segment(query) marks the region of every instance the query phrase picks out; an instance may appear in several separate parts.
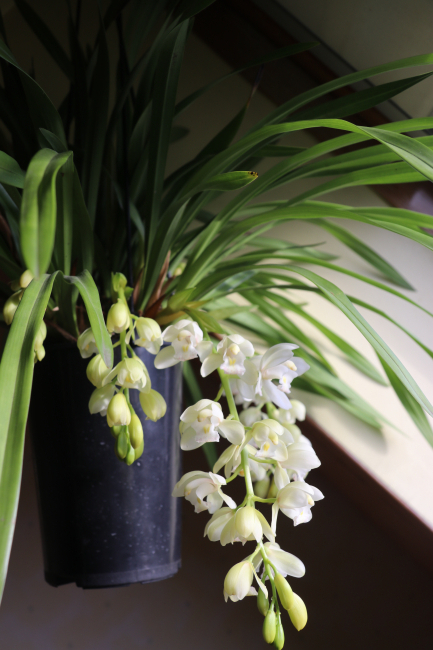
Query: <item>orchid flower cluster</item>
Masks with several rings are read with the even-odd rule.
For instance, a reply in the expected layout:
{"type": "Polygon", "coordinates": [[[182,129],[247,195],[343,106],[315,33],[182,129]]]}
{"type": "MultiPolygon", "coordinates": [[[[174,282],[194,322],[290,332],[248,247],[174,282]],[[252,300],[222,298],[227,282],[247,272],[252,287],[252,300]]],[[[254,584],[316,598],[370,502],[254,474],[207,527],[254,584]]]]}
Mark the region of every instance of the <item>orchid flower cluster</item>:
{"type": "Polygon", "coordinates": [[[131,403],[129,390],[138,390],[140,404],[147,418],[155,422],[165,415],[166,405],[163,396],[152,388],[148,370],[142,360],[135,354],[131,341],[137,346],[143,347],[153,354],[158,354],[162,343],[161,328],[153,319],[135,316],[130,312],[127,301],[128,289],[125,276],[119,273],[112,276],[115,301],[108,312],[106,326],[110,335],[118,334],[119,340],[112,347],[120,347],[121,361],[113,368],[108,368],[98,351],[93,333],[90,327],[78,337],[77,344],[82,357],[87,358],[94,355],[87,367],[87,378],[95,387],[89,401],[89,413],[105,416],[115,441],[115,453],[119,459],[130,465],[142,455],[144,450],[144,440],[142,424],[131,403]]]}
{"type": "Polygon", "coordinates": [[[199,513],[206,510],[212,515],[203,532],[212,541],[218,541],[224,546],[229,543],[254,541],[256,545],[252,553],[229,570],[224,581],[224,597],[235,602],[251,595],[256,595],[258,608],[264,617],[263,636],[266,642],[281,650],[284,645],[284,633],[280,606],[288,611],[292,623],[298,631],[307,623],[307,611],[304,603],[287,582],[286,576],[298,578],[304,576],[305,568],[301,560],[280,548],[276,541],[277,516],[280,511],[297,525],[311,520],[314,502],[323,498],[323,494],[305,481],[308,471],[321,465],[309,440],[303,436],[296,422],[305,419],[305,407],[300,401],[289,399],[291,381],[310,368],[303,359],[293,356],[296,345],[284,343],[273,346],[263,355],[255,354],[253,344],[238,334],[224,335],[216,348],[196,323],[185,319],[167,328],[162,334],[163,339],[172,343],[155,358],[156,367],[166,367],[183,360],[200,357],[203,378],[217,369],[221,380],[221,388],[215,400],[203,399],[185,410],[180,421],[181,449],[192,450],[208,442],[218,442],[221,436],[230,443],[214,465],[212,472],[193,471],[184,475],[174,488],[173,496],[186,498],[199,513]],[[223,491],[223,487],[239,476],[245,480],[246,496],[239,506],[223,491]],[[256,507],[256,503],[269,503],[272,507],[271,524],[256,507]],[[225,418],[219,400],[224,393],[231,413],[225,418]],[[255,577],[259,592],[252,585],[255,577]],[[243,405],[243,410],[239,413],[236,405],[243,405]],[[218,473],[224,467],[224,477],[218,473]]]}

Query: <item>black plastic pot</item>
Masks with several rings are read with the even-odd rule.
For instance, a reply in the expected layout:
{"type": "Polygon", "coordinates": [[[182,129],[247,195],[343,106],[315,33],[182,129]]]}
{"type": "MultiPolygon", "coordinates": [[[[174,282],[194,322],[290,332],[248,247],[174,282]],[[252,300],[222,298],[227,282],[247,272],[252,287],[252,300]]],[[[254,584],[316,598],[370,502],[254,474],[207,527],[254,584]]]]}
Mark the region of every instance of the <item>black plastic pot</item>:
{"type": "Polygon", "coordinates": [[[36,470],[46,581],[53,586],[74,582],[84,588],[120,586],[136,582],[150,582],[172,577],[180,568],[180,535],[181,531],[180,500],[172,497],[171,492],[181,473],[178,425],[182,402],[182,373],[180,364],[165,370],[156,370],[153,365],[154,357],[142,348],[136,348],[136,353],[146,363],[154,389],[163,395],[167,403],[167,414],[156,423],[146,420],[139,403],[138,391],[131,390],[131,401],[143,424],[145,448],[142,457],[129,467],[114,456],[114,442],[104,416],[89,414],[88,403],[93,387],[87,379],[85,371],[90,359],[83,360],[74,344],[59,343],[48,347],[45,359],[36,365],[30,412],[30,427],[36,470]]]}

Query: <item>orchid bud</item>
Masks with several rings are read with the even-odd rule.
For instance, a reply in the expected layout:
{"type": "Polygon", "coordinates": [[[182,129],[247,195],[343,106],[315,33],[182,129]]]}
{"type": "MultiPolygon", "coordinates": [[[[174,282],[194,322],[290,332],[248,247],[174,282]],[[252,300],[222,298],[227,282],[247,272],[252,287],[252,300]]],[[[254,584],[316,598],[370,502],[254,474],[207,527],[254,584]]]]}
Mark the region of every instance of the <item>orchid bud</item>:
{"type": "Polygon", "coordinates": [[[107,412],[108,407],[115,392],[115,388],[113,385],[109,384],[93,391],[89,401],[89,410],[91,414],[99,413],[103,416],[105,416],[107,412]]]}
{"type": "Polygon", "coordinates": [[[151,353],[156,354],[158,353],[162,344],[162,335],[160,326],[156,321],[150,318],[140,317],[135,322],[135,328],[138,335],[134,342],[138,346],[143,347],[151,353]]]}
{"type": "Polygon", "coordinates": [[[121,426],[115,426],[110,429],[110,430],[114,438],[116,438],[120,435],[122,428],[121,426]]]}
{"type": "Polygon", "coordinates": [[[135,461],[135,451],[133,447],[129,444],[127,453],[125,459],[126,464],[129,466],[135,461]]]}
{"type": "Polygon", "coordinates": [[[146,414],[147,418],[155,422],[164,416],[167,410],[167,406],[165,401],[161,394],[156,391],[152,389],[146,393],[140,393],[139,397],[140,403],[145,414],[146,414]]]}
{"type": "Polygon", "coordinates": [[[293,592],[288,582],[282,575],[277,573],[274,579],[275,585],[282,605],[284,609],[289,610],[294,605],[295,601],[293,592]]]}
{"type": "Polygon", "coordinates": [[[248,539],[253,532],[256,526],[257,515],[256,511],[253,507],[249,506],[244,507],[239,509],[236,514],[235,525],[236,530],[242,538],[248,539]]]}
{"type": "Polygon", "coordinates": [[[81,354],[82,358],[87,358],[98,352],[93,332],[91,328],[88,328],[80,334],[77,340],[77,346],[81,354]]]}
{"type": "Polygon", "coordinates": [[[40,348],[42,346],[45,339],[47,335],[47,329],[46,325],[44,321],[42,321],[39,329],[36,335],[35,341],[34,344],[34,349],[36,350],[40,348]]]}
{"type": "Polygon", "coordinates": [[[276,497],[278,493],[278,489],[274,480],[272,480],[268,494],[268,498],[276,498],[276,497]]]}
{"type": "Polygon", "coordinates": [[[268,611],[265,618],[262,629],[263,637],[266,643],[271,644],[273,643],[276,635],[276,617],[275,613],[273,609],[268,611]]]}
{"type": "Polygon", "coordinates": [[[3,309],[3,313],[4,319],[7,325],[11,324],[15,314],[22,296],[23,291],[18,291],[10,296],[6,302],[3,309]]]}
{"type": "Polygon", "coordinates": [[[134,450],[139,448],[143,439],[143,430],[141,422],[138,416],[134,412],[131,417],[131,421],[128,428],[130,437],[130,443],[134,450]]]}
{"type": "Polygon", "coordinates": [[[86,370],[86,374],[88,379],[96,388],[100,388],[103,384],[105,377],[109,374],[110,370],[106,365],[103,360],[100,354],[97,354],[89,363],[86,370]]]}
{"type": "Polygon", "coordinates": [[[264,616],[266,616],[268,612],[269,608],[269,601],[267,597],[261,588],[258,591],[257,602],[257,606],[260,613],[264,616]]]}
{"type": "Polygon", "coordinates": [[[304,628],[307,622],[308,617],[306,607],[303,601],[297,594],[293,593],[294,603],[288,611],[291,621],[295,628],[299,631],[304,628]]]}
{"type": "Polygon", "coordinates": [[[267,498],[268,493],[270,484],[270,480],[269,477],[265,477],[265,478],[259,481],[255,482],[253,486],[255,495],[261,498],[267,498]]]}
{"type": "Polygon", "coordinates": [[[252,562],[244,561],[233,566],[226,575],[224,582],[224,591],[225,601],[229,598],[235,601],[243,599],[244,597],[248,595],[253,579],[253,567],[251,563],[252,562]]]}
{"type": "Polygon", "coordinates": [[[129,425],[131,420],[131,414],[125,396],[121,393],[117,393],[111,400],[108,406],[107,413],[107,418],[108,426],[112,427],[116,425],[129,425]]]}
{"type": "Polygon", "coordinates": [[[143,438],[139,446],[139,447],[134,450],[135,456],[135,460],[137,460],[142,456],[144,449],[144,438],[143,438]]]}
{"type": "Polygon", "coordinates": [[[107,328],[110,333],[113,332],[120,333],[126,330],[130,325],[130,314],[129,310],[127,306],[123,301],[119,299],[116,304],[112,305],[108,313],[107,320],[107,328]]]}
{"type": "Polygon", "coordinates": [[[126,432],[123,428],[116,440],[115,445],[115,451],[118,458],[122,460],[126,457],[128,450],[128,440],[126,432]]]}
{"type": "Polygon", "coordinates": [[[276,627],[276,633],[275,638],[273,643],[274,647],[278,650],[282,650],[284,646],[285,638],[284,632],[280,617],[278,617],[278,619],[276,627]]]}
{"type": "Polygon", "coordinates": [[[45,349],[43,345],[42,345],[36,350],[35,351],[35,362],[38,361],[42,361],[46,354],[45,349]]]}
{"type": "Polygon", "coordinates": [[[27,269],[20,277],[19,282],[21,288],[23,289],[27,288],[27,287],[34,278],[34,277],[31,271],[27,269]]]}

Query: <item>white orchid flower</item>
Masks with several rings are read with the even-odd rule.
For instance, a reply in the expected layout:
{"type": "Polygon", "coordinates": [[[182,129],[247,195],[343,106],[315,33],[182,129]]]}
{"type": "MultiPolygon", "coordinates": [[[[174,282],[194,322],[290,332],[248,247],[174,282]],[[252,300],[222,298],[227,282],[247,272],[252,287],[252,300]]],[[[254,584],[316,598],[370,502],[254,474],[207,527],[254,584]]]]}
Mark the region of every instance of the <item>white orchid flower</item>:
{"type": "Polygon", "coordinates": [[[258,376],[256,368],[248,358],[254,356],[254,348],[251,342],[250,342],[240,335],[234,334],[229,336],[224,336],[218,345],[215,353],[211,352],[203,357],[203,361],[201,369],[201,375],[205,377],[218,368],[219,368],[229,375],[236,375],[244,377],[242,382],[253,385],[257,382],[258,376]]]}
{"type": "Polygon", "coordinates": [[[218,426],[224,421],[224,416],[222,412],[220,404],[208,399],[203,399],[188,408],[181,415],[179,428],[181,435],[181,448],[184,450],[190,450],[195,449],[208,442],[215,442],[219,441],[219,435],[217,431],[218,426]]]}
{"type": "Polygon", "coordinates": [[[304,479],[310,470],[319,467],[321,463],[310,443],[307,439],[303,440],[300,440],[288,446],[287,451],[287,458],[281,462],[281,466],[287,470],[296,473],[299,478],[304,479]]]}
{"type": "Polygon", "coordinates": [[[287,410],[281,409],[275,409],[274,414],[273,413],[275,419],[280,422],[283,426],[292,425],[297,421],[304,421],[306,416],[306,408],[304,404],[298,400],[292,399],[291,402],[291,408],[287,410]]]}
{"type": "Polygon", "coordinates": [[[241,461],[241,450],[240,445],[233,444],[226,448],[215,464],[213,468],[213,472],[217,472],[223,467],[225,467],[225,477],[229,478],[233,471],[235,471],[239,465],[241,461]]]}
{"type": "Polygon", "coordinates": [[[258,542],[260,542],[264,534],[270,541],[275,542],[275,536],[271,528],[262,513],[250,506],[245,506],[238,509],[234,519],[233,526],[235,535],[244,543],[249,540],[255,539],[258,542]]]}
{"type": "Polygon", "coordinates": [[[278,461],[284,461],[287,457],[287,445],[294,441],[291,435],[280,423],[272,419],[265,419],[254,424],[249,433],[259,448],[259,450],[256,454],[257,458],[271,458],[278,461]]]}
{"type": "Polygon", "coordinates": [[[138,336],[134,341],[135,345],[143,347],[152,354],[156,355],[160,350],[163,340],[160,326],[156,321],[150,318],[141,317],[135,320],[135,329],[138,336]]]}
{"type": "Polygon", "coordinates": [[[105,416],[107,412],[108,406],[115,393],[115,387],[110,384],[105,386],[98,388],[94,390],[90,398],[89,403],[89,410],[91,414],[100,413],[101,416],[105,416]]]}
{"type": "Polygon", "coordinates": [[[237,446],[241,446],[245,439],[245,429],[243,424],[239,421],[234,420],[226,419],[218,425],[218,429],[222,436],[227,439],[231,443],[237,446]]]}
{"type": "Polygon", "coordinates": [[[315,501],[325,498],[321,491],[303,481],[293,481],[278,491],[276,501],[272,507],[273,518],[272,519],[272,530],[276,530],[276,522],[278,510],[281,510],[285,515],[293,520],[295,526],[301,523],[305,523],[311,520],[312,516],[311,509],[314,505],[315,501]]]}
{"type": "Polygon", "coordinates": [[[224,596],[226,603],[229,597],[232,601],[236,602],[244,598],[249,595],[257,595],[257,591],[252,586],[254,571],[252,563],[248,561],[243,561],[233,566],[226,575],[224,582],[224,596]]]}
{"type": "Polygon", "coordinates": [[[187,319],[183,319],[172,325],[171,325],[162,332],[162,337],[163,341],[172,344],[159,351],[155,358],[155,368],[162,369],[170,367],[182,361],[190,360],[198,357],[198,356],[207,354],[211,345],[209,341],[203,341],[203,332],[196,322],[187,319]]]}
{"type": "Polygon", "coordinates": [[[216,512],[221,507],[224,501],[230,508],[236,508],[236,503],[227,495],[222,492],[221,486],[227,484],[224,478],[211,472],[192,471],[184,475],[175,486],[173,491],[172,496],[177,497],[185,497],[195,508],[195,512],[201,512],[207,510],[212,514],[216,512]]]}
{"type": "MultiPolygon", "coordinates": [[[[302,561],[292,554],[282,550],[277,543],[266,542],[264,545],[268,559],[270,560],[280,574],[284,577],[288,575],[292,577],[300,578],[305,575],[305,567],[302,561]]],[[[254,565],[256,569],[257,569],[263,561],[259,553],[256,557],[258,558],[254,565]]],[[[273,569],[272,572],[274,574],[273,569]]]]}
{"type": "Polygon", "coordinates": [[[103,382],[105,385],[111,382],[117,376],[116,384],[125,388],[130,388],[139,390],[141,392],[149,392],[151,388],[151,383],[147,369],[143,362],[137,357],[126,358],[117,364],[109,374],[107,374],[103,382]]]}
{"type": "Polygon", "coordinates": [[[264,401],[273,402],[277,407],[287,410],[291,409],[291,403],[285,394],[286,392],[290,392],[290,386],[293,378],[308,370],[309,366],[303,360],[294,357],[293,352],[298,346],[294,344],[286,343],[281,343],[269,348],[265,354],[256,356],[251,360],[258,372],[258,379],[254,388],[245,383],[242,378],[238,379],[237,384],[238,391],[246,401],[254,401],[259,403],[264,401]],[[274,379],[279,381],[279,387],[274,383],[274,379]],[[296,358],[298,365],[293,362],[296,358]]]}
{"type": "Polygon", "coordinates": [[[98,353],[98,348],[97,348],[93,332],[91,328],[89,328],[84,331],[80,335],[77,340],[77,345],[80,352],[82,358],[87,358],[93,355],[98,353]]]}

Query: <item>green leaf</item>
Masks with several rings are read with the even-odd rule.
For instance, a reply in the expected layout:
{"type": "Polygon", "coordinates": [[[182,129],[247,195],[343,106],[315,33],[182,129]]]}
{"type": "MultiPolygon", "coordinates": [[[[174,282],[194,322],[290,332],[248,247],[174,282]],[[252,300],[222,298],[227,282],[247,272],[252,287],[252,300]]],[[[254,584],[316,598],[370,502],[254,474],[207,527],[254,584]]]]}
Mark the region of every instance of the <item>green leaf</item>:
{"type": "Polygon", "coordinates": [[[406,289],[413,290],[413,288],[395,268],[391,265],[382,257],[362,241],[346,230],[328,221],[311,221],[331,234],[379,271],[392,282],[406,289]]]}
{"type": "Polygon", "coordinates": [[[306,43],[293,45],[275,50],[267,55],[257,58],[221,77],[192,93],[177,104],[175,114],[178,115],[192,103],[213,87],[218,84],[234,75],[238,74],[250,68],[260,66],[266,63],[290,56],[308,50],[317,46],[318,42],[313,42],[311,43],[306,43]]]}
{"type": "Polygon", "coordinates": [[[110,77],[109,58],[105,32],[101,19],[100,22],[97,56],[92,78],[90,93],[90,102],[86,136],[86,143],[84,149],[82,176],[83,189],[90,218],[93,225],[95,221],[96,209],[104,151],[108,112],[110,85],[110,77]]]}
{"type": "Polygon", "coordinates": [[[101,308],[98,290],[90,273],[86,269],[78,276],[65,276],[65,280],[77,287],[83,299],[98,350],[102,357],[107,367],[111,368],[113,364],[113,349],[110,337],[107,330],[101,308]]]}
{"type": "Polygon", "coordinates": [[[36,129],[43,127],[55,134],[67,149],[66,139],[61,119],[53,104],[41,87],[20,67],[4,42],[0,40],[0,57],[18,69],[27,99],[32,120],[36,129]]]}
{"type": "Polygon", "coordinates": [[[70,61],[64,50],[59,42],[51,31],[29,4],[24,0],[14,0],[17,7],[24,19],[28,24],[33,32],[37,37],[60,68],[70,80],[73,76],[72,66],[70,61]]]}
{"type": "Polygon", "coordinates": [[[21,244],[23,256],[27,267],[36,278],[43,274],[48,268],[50,263],[54,245],[56,224],[56,177],[60,169],[72,155],[72,152],[57,154],[53,151],[46,149],[41,149],[32,159],[26,174],[21,207],[20,224],[21,244]]]}
{"type": "Polygon", "coordinates": [[[433,446],[433,432],[426,416],[418,401],[415,399],[395,373],[382,358],[379,357],[386,374],[397,396],[411,418],[419,430],[424,436],[431,446],[433,446]]]}
{"type": "Polygon", "coordinates": [[[0,183],[5,183],[14,187],[23,188],[24,186],[25,173],[21,169],[17,162],[7,154],[1,151],[0,152],[0,183]]]}
{"type": "Polygon", "coordinates": [[[34,341],[47,306],[55,275],[33,280],[25,291],[16,313],[7,339],[0,366],[0,407],[2,415],[0,422],[0,599],[3,592],[15,524],[21,477],[24,440],[34,367],[34,341]]]}
{"type": "Polygon", "coordinates": [[[322,290],[325,295],[348,317],[370,343],[380,357],[391,369],[413,397],[424,409],[428,414],[433,415],[433,407],[423,393],[411,376],[387,345],[355,308],[348,298],[337,286],[326,280],[309,270],[298,267],[290,266],[286,270],[294,272],[306,278],[322,290]]]}
{"type": "Polygon", "coordinates": [[[59,153],[67,151],[67,147],[65,147],[60,139],[54,134],[43,128],[38,129],[42,135],[47,143],[48,147],[59,153]]]}
{"type": "Polygon", "coordinates": [[[207,312],[189,308],[186,308],[185,311],[188,314],[198,323],[201,328],[208,332],[221,333],[226,333],[225,329],[224,329],[216,319],[207,312]]]}
{"type": "Polygon", "coordinates": [[[80,265],[78,269],[92,271],[93,267],[93,231],[88,211],[85,202],[78,174],[76,169],[74,169],[73,182],[73,209],[74,241],[78,242],[80,253],[80,265]]]}
{"type": "Polygon", "coordinates": [[[247,171],[235,171],[217,175],[210,179],[194,190],[196,192],[204,190],[209,190],[230,191],[240,189],[254,181],[258,176],[257,172],[247,171]]]}
{"type": "Polygon", "coordinates": [[[55,251],[58,267],[64,274],[69,275],[71,271],[72,251],[74,219],[73,192],[74,167],[71,155],[63,166],[62,175],[58,177],[57,184],[58,193],[57,200],[57,216],[55,238],[55,251]]]}

